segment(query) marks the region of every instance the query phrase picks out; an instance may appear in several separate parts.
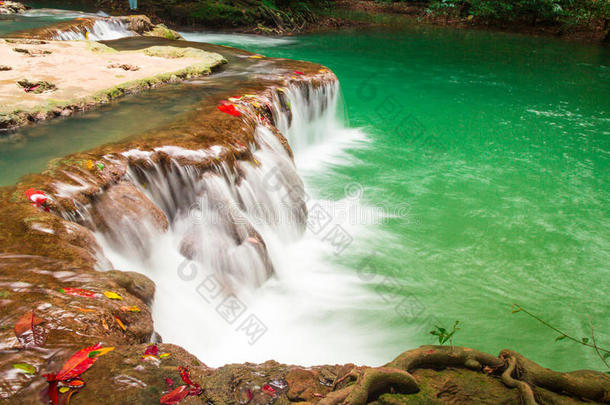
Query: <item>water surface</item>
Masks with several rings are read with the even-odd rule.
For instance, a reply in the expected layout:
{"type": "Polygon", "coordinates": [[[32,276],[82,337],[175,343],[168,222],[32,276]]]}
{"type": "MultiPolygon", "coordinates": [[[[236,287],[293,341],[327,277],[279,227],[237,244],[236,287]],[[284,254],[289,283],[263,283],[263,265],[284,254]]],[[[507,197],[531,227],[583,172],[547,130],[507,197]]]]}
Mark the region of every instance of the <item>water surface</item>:
{"type": "MultiPolygon", "coordinates": [[[[289,38],[292,43],[253,44],[251,40],[231,35],[221,38],[203,33],[199,39],[216,41],[272,56],[315,61],[330,67],[340,79],[351,127],[364,127],[370,142],[349,152],[349,159],[303,171],[311,192],[321,199],[345,201],[345,194],[361,196],[360,203],[398,215],[377,225],[355,227],[354,242],[339,256],[329,256],[327,260],[359,271],[380,300],[396,308],[390,312],[354,313],[365,336],[379,329],[380,360],[388,360],[405,348],[435,342],[429,331],[435,325],[448,326],[460,319],[462,326],[454,342],[497,354],[503,347],[516,350],[546,366],[558,369],[603,368],[593,351],[565,341],[553,343],[557,334],[522,314],[511,314],[511,304],[516,302],[577,337],[590,336],[589,317],[596,326],[599,343],[610,344],[608,285],[610,246],[610,51],[606,48],[515,35],[430,28],[396,30],[357,30],[289,38]],[[380,332],[393,331],[390,340],[380,332]]],[[[196,33],[187,38],[197,40],[196,33]]]]}

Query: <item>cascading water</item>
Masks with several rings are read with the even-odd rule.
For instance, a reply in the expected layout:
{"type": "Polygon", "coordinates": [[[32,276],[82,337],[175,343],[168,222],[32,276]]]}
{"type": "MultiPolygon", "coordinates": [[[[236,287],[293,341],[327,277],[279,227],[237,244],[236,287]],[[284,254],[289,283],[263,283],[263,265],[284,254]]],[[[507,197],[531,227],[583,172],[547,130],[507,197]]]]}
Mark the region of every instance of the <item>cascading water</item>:
{"type": "Polygon", "coordinates": [[[79,27],[65,31],[58,30],[57,33],[53,39],[58,40],[91,40],[95,41],[108,40],[113,40],[137,35],[137,34],[129,30],[127,24],[123,21],[109,18],[107,19],[99,19],[95,21],[91,27],[79,27]]]}
{"type": "MultiPolygon", "coordinates": [[[[166,232],[144,215],[136,221],[123,219],[113,226],[120,227],[121,239],[117,242],[115,233],[99,228],[96,235],[107,257],[117,269],[140,271],[150,277],[157,287],[153,309],[155,328],[165,341],[181,345],[211,366],[233,362],[277,360],[307,365],[349,361],[378,364],[380,357],[373,340],[381,338],[378,331],[373,332],[371,326],[359,324],[352,313],[368,311],[379,305],[362,286],[362,281],[353,273],[324,260],[336,247],[307,225],[307,209],[315,209],[319,202],[308,196],[295,166],[284,147],[268,128],[260,125],[254,133],[258,146],[250,145],[253,161],[241,161],[232,168],[222,164],[204,172],[175,162],[162,166],[151,161],[146,166],[131,166],[126,180],[149,198],[170,222],[166,232]]],[[[285,88],[282,95],[273,100],[273,115],[277,125],[290,141],[297,156],[316,144],[340,135],[342,127],[336,115],[340,97],[337,83],[322,86],[304,85],[285,88]]],[[[165,147],[175,154],[200,153],[165,147]]],[[[147,154],[141,151],[130,151],[125,154],[147,154]]]]}

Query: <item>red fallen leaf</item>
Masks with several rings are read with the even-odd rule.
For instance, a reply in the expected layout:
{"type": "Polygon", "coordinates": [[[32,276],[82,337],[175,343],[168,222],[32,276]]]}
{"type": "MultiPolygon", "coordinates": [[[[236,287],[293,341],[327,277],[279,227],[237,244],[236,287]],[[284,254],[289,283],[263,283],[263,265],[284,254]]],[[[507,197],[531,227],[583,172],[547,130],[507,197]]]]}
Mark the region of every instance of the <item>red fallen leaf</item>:
{"type": "Polygon", "coordinates": [[[173,405],[177,404],[182,401],[185,397],[189,395],[189,386],[183,384],[167,394],[163,395],[160,399],[160,403],[166,405],[173,405]]]}
{"type": "Polygon", "coordinates": [[[168,377],[165,378],[166,388],[168,391],[173,387],[174,383],[172,379],[168,377]]]}
{"type": "Polygon", "coordinates": [[[295,70],[294,73],[298,75],[303,75],[304,73],[300,71],[295,70]]]}
{"type": "Polygon", "coordinates": [[[188,369],[188,368],[180,366],[179,367],[179,372],[183,382],[191,386],[198,386],[198,384],[193,383],[193,382],[190,377],[190,373],[188,369]]]}
{"type": "Polygon", "coordinates": [[[27,88],[26,87],[25,92],[29,92],[33,91],[38,88],[40,87],[40,85],[36,85],[29,88],[27,88]]]}
{"type": "Polygon", "coordinates": [[[46,337],[42,328],[37,326],[42,323],[46,321],[45,320],[35,315],[34,311],[32,310],[25,313],[17,322],[14,327],[14,332],[17,338],[24,348],[39,346],[43,345],[46,337]]]}
{"type": "Polygon", "coordinates": [[[428,350],[424,353],[428,354],[431,354],[435,352],[435,350],[433,349],[429,349],[431,350],[428,350]]]}
{"type": "Polygon", "coordinates": [[[49,208],[44,206],[45,201],[46,202],[47,198],[44,192],[33,188],[31,188],[27,190],[26,189],[25,194],[29,201],[32,202],[32,205],[39,208],[43,208],[46,212],[50,210],[49,208]]]}
{"type": "Polygon", "coordinates": [[[58,404],[59,397],[58,386],[58,381],[52,381],[54,382],[50,382],[48,389],[48,395],[50,402],[54,405],[58,404]]]}
{"type": "Polygon", "coordinates": [[[262,389],[266,394],[274,396],[276,392],[274,388],[267,384],[265,384],[262,389]]]}
{"type": "Polygon", "coordinates": [[[88,298],[92,298],[96,297],[97,293],[88,290],[76,288],[64,287],[59,289],[59,291],[68,295],[78,296],[88,298]]]}
{"type": "Polygon", "coordinates": [[[145,349],[144,355],[150,355],[157,356],[159,352],[158,346],[156,344],[152,344],[152,345],[147,346],[146,351],[145,349]]]}
{"type": "Polygon", "coordinates": [[[101,343],[95,344],[97,345],[82,349],[75,353],[63,366],[55,377],[55,380],[60,381],[66,381],[77,377],[90,368],[99,357],[89,357],[89,353],[98,350],[102,347],[101,343]]]}
{"type": "Polygon", "coordinates": [[[217,105],[218,111],[219,110],[225,113],[235,116],[240,116],[241,114],[235,107],[234,105],[230,104],[222,104],[218,106],[217,105]]]}

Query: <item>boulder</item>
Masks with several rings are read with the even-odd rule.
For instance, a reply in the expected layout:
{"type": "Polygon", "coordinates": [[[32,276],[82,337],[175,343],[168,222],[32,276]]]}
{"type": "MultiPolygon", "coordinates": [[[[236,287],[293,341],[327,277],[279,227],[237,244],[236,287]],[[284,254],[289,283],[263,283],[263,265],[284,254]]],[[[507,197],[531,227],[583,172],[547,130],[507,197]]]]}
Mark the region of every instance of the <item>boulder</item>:
{"type": "Polygon", "coordinates": [[[159,234],[167,230],[169,226],[167,218],[163,211],[159,208],[133,184],[126,181],[121,181],[109,187],[93,203],[92,218],[96,229],[102,232],[110,242],[118,249],[131,254],[135,253],[141,257],[147,257],[150,252],[150,240],[155,234],[159,234]]]}
{"type": "Polygon", "coordinates": [[[128,29],[141,35],[145,32],[150,31],[155,27],[147,16],[143,15],[136,15],[124,17],[128,24],[128,29]]]}
{"type": "Polygon", "coordinates": [[[158,37],[173,40],[183,40],[184,38],[177,32],[169,28],[163,24],[158,24],[151,30],[143,33],[144,36],[158,37]]]}
{"type": "Polygon", "coordinates": [[[120,286],[141,300],[148,305],[151,305],[154,298],[155,290],[155,283],[143,274],[135,272],[127,271],[111,270],[104,273],[106,277],[116,282],[120,286]]]}
{"type": "Polygon", "coordinates": [[[5,2],[0,2],[0,15],[18,14],[23,12],[30,8],[26,6],[21,3],[17,2],[9,1],[3,1],[5,2]]]}

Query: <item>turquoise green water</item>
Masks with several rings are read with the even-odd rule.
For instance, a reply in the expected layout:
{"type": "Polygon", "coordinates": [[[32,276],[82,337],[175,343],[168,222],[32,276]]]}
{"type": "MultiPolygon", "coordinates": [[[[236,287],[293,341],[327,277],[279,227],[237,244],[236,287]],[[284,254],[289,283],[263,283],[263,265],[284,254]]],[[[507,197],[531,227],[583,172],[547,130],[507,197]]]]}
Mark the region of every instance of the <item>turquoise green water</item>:
{"type": "Polygon", "coordinates": [[[518,351],[546,366],[558,369],[603,368],[593,351],[565,341],[554,343],[557,335],[523,314],[511,314],[511,303],[517,303],[579,338],[590,335],[589,317],[596,327],[598,343],[610,347],[610,306],[608,282],[610,267],[610,49],[514,35],[431,29],[394,31],[352,31],[297,37],[290,43],[257,44],[241,37],[216,37],[216,41],[273,56],[321,62],[331,68],[340,79],[351,126],[364,127],[371,142],[349,152],[354,158],[348,165],[336,164],[329,170],[306,179],[323,198],[341,199],[345,185],[355,181],[363,185],[365,205],[388,209],[402,207],[402,217],[388,219],[364,235],[355,235],[356,241],[336,260],[356,268],[368,257],[365,270],[378,273],[370,278],[370,288],[398,305],[405,297],[407,306],[384,317],[384,326],[396,332],[387,350],[396,354],[407,347],[435,342],[429,332],[434,324],[449,325],[460,319],[462,326],[453,343],[496,353],[507,347],[518,351]],[[386,287],[390,279],[395,287],[386,287]]]}

